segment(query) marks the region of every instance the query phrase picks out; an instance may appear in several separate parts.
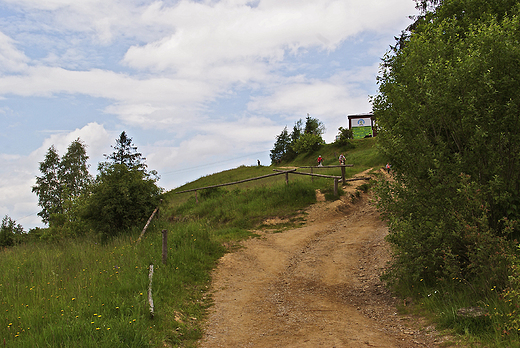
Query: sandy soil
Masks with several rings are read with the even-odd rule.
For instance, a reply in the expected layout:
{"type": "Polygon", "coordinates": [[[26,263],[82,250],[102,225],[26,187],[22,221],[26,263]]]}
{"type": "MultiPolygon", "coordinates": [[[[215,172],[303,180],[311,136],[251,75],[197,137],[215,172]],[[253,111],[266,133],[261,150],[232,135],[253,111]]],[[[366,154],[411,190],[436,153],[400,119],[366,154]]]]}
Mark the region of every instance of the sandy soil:
{"type": "Polygon", "coordinates": [[[363,181],[343,188],[347,193],[346,197],[334,202],[325,202],[322,198],[305,213],[306,222],[302,227],[278,233],[271,231],[259,232],[261,238],[253,238],[243,242],[243,248],[223,256],[213,274],[212,293],[214,304],[205,323],[205,335],[198,343],[200,348],[233,347],[427,347],[449,346],[447,337],[442,337],[432,326],[428,326],[419,318],[400,315],[396,311],[397,300],[380,282],[379,277],[389,257],[384,237],[389,231],[366,195],[353,202],[350,195],[363,181]]]}

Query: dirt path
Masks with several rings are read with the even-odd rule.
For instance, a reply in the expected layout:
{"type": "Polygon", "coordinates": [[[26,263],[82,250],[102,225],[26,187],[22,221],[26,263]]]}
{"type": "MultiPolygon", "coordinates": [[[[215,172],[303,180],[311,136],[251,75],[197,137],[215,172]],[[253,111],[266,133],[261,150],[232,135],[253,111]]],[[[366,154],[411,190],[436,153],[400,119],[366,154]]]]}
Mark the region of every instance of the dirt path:
{"type": "MultiPolygon", "coordinates": [[[[388,258],[384,237],[388,231],[374,207],[369,204],[369,199],[363,196],[353,204],[348,193],[347,198],[334,202],[319,202],[310,208],[303,227],[278,233],[264,232],[261,237],[247,240],[239,251],[225,255],[214,272],[212,288],[215,303],[205,324],[205,333],[199,344],[200,348],[234,347],[436,347],[444,341],[433,328],[417,330],[416,318],[396,315],[396,301],[380,282],[379,277],[388,258]]],[[[356,186],[351,186],[344,189],[352,193],[356,186]]]]}

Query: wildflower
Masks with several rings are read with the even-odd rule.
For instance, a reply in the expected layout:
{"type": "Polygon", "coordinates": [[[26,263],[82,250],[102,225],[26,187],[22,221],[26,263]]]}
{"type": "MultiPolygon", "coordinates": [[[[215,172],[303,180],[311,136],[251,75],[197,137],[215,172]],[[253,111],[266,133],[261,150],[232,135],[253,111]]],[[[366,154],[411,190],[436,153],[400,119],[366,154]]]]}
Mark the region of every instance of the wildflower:
{"type": "Polygon", "coordinates": [[[111,329],[109,328],[111,327],[107,328],[107,331],[111,329]]]}
{"type": "Polygon", "coordinates": [[[97,326],[96,330],[100,330],[99,326],[98,328],[97,326]]]}
{"type": "Polygon", "coordinates": [[[73,296],[72,301],[75,301],[75,298],[73,296]]]}

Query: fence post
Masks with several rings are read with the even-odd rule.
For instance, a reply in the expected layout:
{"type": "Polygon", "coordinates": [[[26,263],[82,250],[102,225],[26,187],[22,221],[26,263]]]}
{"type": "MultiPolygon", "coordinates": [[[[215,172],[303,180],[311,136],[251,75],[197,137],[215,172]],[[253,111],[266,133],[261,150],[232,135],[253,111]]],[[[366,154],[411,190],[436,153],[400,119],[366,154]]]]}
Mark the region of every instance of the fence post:
{"type": "MultiPolygon", "coordinates": [[[[314,178],[314,176],[311,176],[311,182],[313,182],[314,178]]],[[[313,174],[313,167],[311,167],[311,174],[313,174]]]]}
{"type": "Polygon", "coordinates": [[[166,264],[167,260],[167,237],[168,231],[165,229],[163,229],[162,232],[162,260],[163,264],[166,264]]]}
{"type": "Polygon", "coordinates": [[[342,185],[345,185],[346,184],[345,177],[345,167],[343,164],[341,167],[342,183],[342,185]]]}
{"type": "Polygon", "coordinates": [[[199,191],[195,191],[195,194],[196,204],[200,203],[198,201],[198,199],[197,192],[199,191]]]}
{"type": "Polygon", "coordinates": [[[285,178],[286,186],[289,182],[289,174],[287,171],[285,174],[285,178]]]}
{"type": "Polygon", "coordinates": [[[153,264],[150,264],[149,269],[149,280],[148,297],[150,313],[152,320],[154,317],[154,307],[152,295],[152,289],[153,269],[153,264]]]}
{"type": "Polygon", "coordinates": [[[334,196],[338,196],[338,185],[339,179],[334,179],[334,196]]]}

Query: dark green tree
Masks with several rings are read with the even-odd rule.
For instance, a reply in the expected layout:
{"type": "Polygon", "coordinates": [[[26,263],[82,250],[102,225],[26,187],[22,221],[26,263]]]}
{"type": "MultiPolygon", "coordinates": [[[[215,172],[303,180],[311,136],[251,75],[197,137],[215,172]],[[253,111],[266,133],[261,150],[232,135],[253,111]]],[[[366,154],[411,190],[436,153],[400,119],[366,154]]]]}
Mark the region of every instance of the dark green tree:
{"type": "Polygon", "coordinates": [[[129,230],[135,226],[144,226],[144,222],[153,211],[159,202],[159,196],[162,191],[156,184],[156,179],[149,176],[141,170],[131,169],[122,164],[113,164],[100,167],[101,170],[92,188],[92,192],[87,201],[82,217],[91,223],[92,227],[106,236],[113,236],[129,230]]]}
{"type": "Polygon", "coordinates": [[[271,163],[275,164],[280,162],[286,159],[287,152],[290,146],[290,139],[286,126],[281,133],[276,137],[276,141],[273,148],[270,152],[271,163]]]}
{"type": "Polygon", "coordinates": [[[118,139],[116,139],[116,146],[111,146],[115,151],[109,155],[104,155],[107,159],[109,163],[126,165],[125,166],[130,169],[134,169],[145,170],[146,166],[144,162],[146,160],[141,153],[137,151],[137,147],[132,143],[132,138],[128,137],[124,130],[120,135],[118,139]]]}
{"type": "Polygon", "coordinates": [[[302,119],[299,119],[295,124],[293,127],[293,130],[290,135],[291,144],[298,140],[303,133],[303,129],[302,127],[303,123],[302,119]]]}
{"type": "Polygon", "coordinates": [[[0,247],[4,247],[13,246],[16,240],[20,240],[24,232],[23,228],[20,224],[16,224],[16,222],[7,215],[2,219],[0,230],[0,247]]]}
{"type": "Polygon", "coordinates": [[[310,117],[310,116],[311,115],[307,114],[304,132],[305,134],[309,134],[321,136],[325,131],[325,127],[324,125],[319,119],[310,117]]]}
{"type": "Polygon", "coordinates": [[[395,181],[383,185],[379,192],[379,202],[390,222],[391,232],[389,236],[395,251],[394,278],[401,282],[435,281],[455,277],[469,280],[480,277],[503,285],[507,278],[504,268],[496,269],[485,267],[502,246],[505,239],[513,239],[519,235],[516,222],[520,217],[520,124],[520,43],[519,1],[445,0],[417,23],[404,43],[384,57],[379,78],[379,94],[373,99],[374,113],[379,127],[378,140],[381,149],[391,163],[395,181]]]}
{"type": "Polygon", "coordinates": [[[82,217],[97,231],[108,237],[129,231],[133,227],[142,225],[157,206],[162,189],[157,186],[158,177],[155,171],[147,171],[144,159],[124,131],[117,140],[114,153],[105,157],[111,161],[100,163],[98,167],[99,172],[92,187],[91,193],[84,203],[85,207],[82,211],[82,217]]]}
{"type": "Polygon", "coordinates": [[[336,142],[338,145],[343,146],[349,145],[350,144],[349,140],[353,138],[352,130],[347,128],[340,127],[338,128],[339,132],[336,142]]]}

